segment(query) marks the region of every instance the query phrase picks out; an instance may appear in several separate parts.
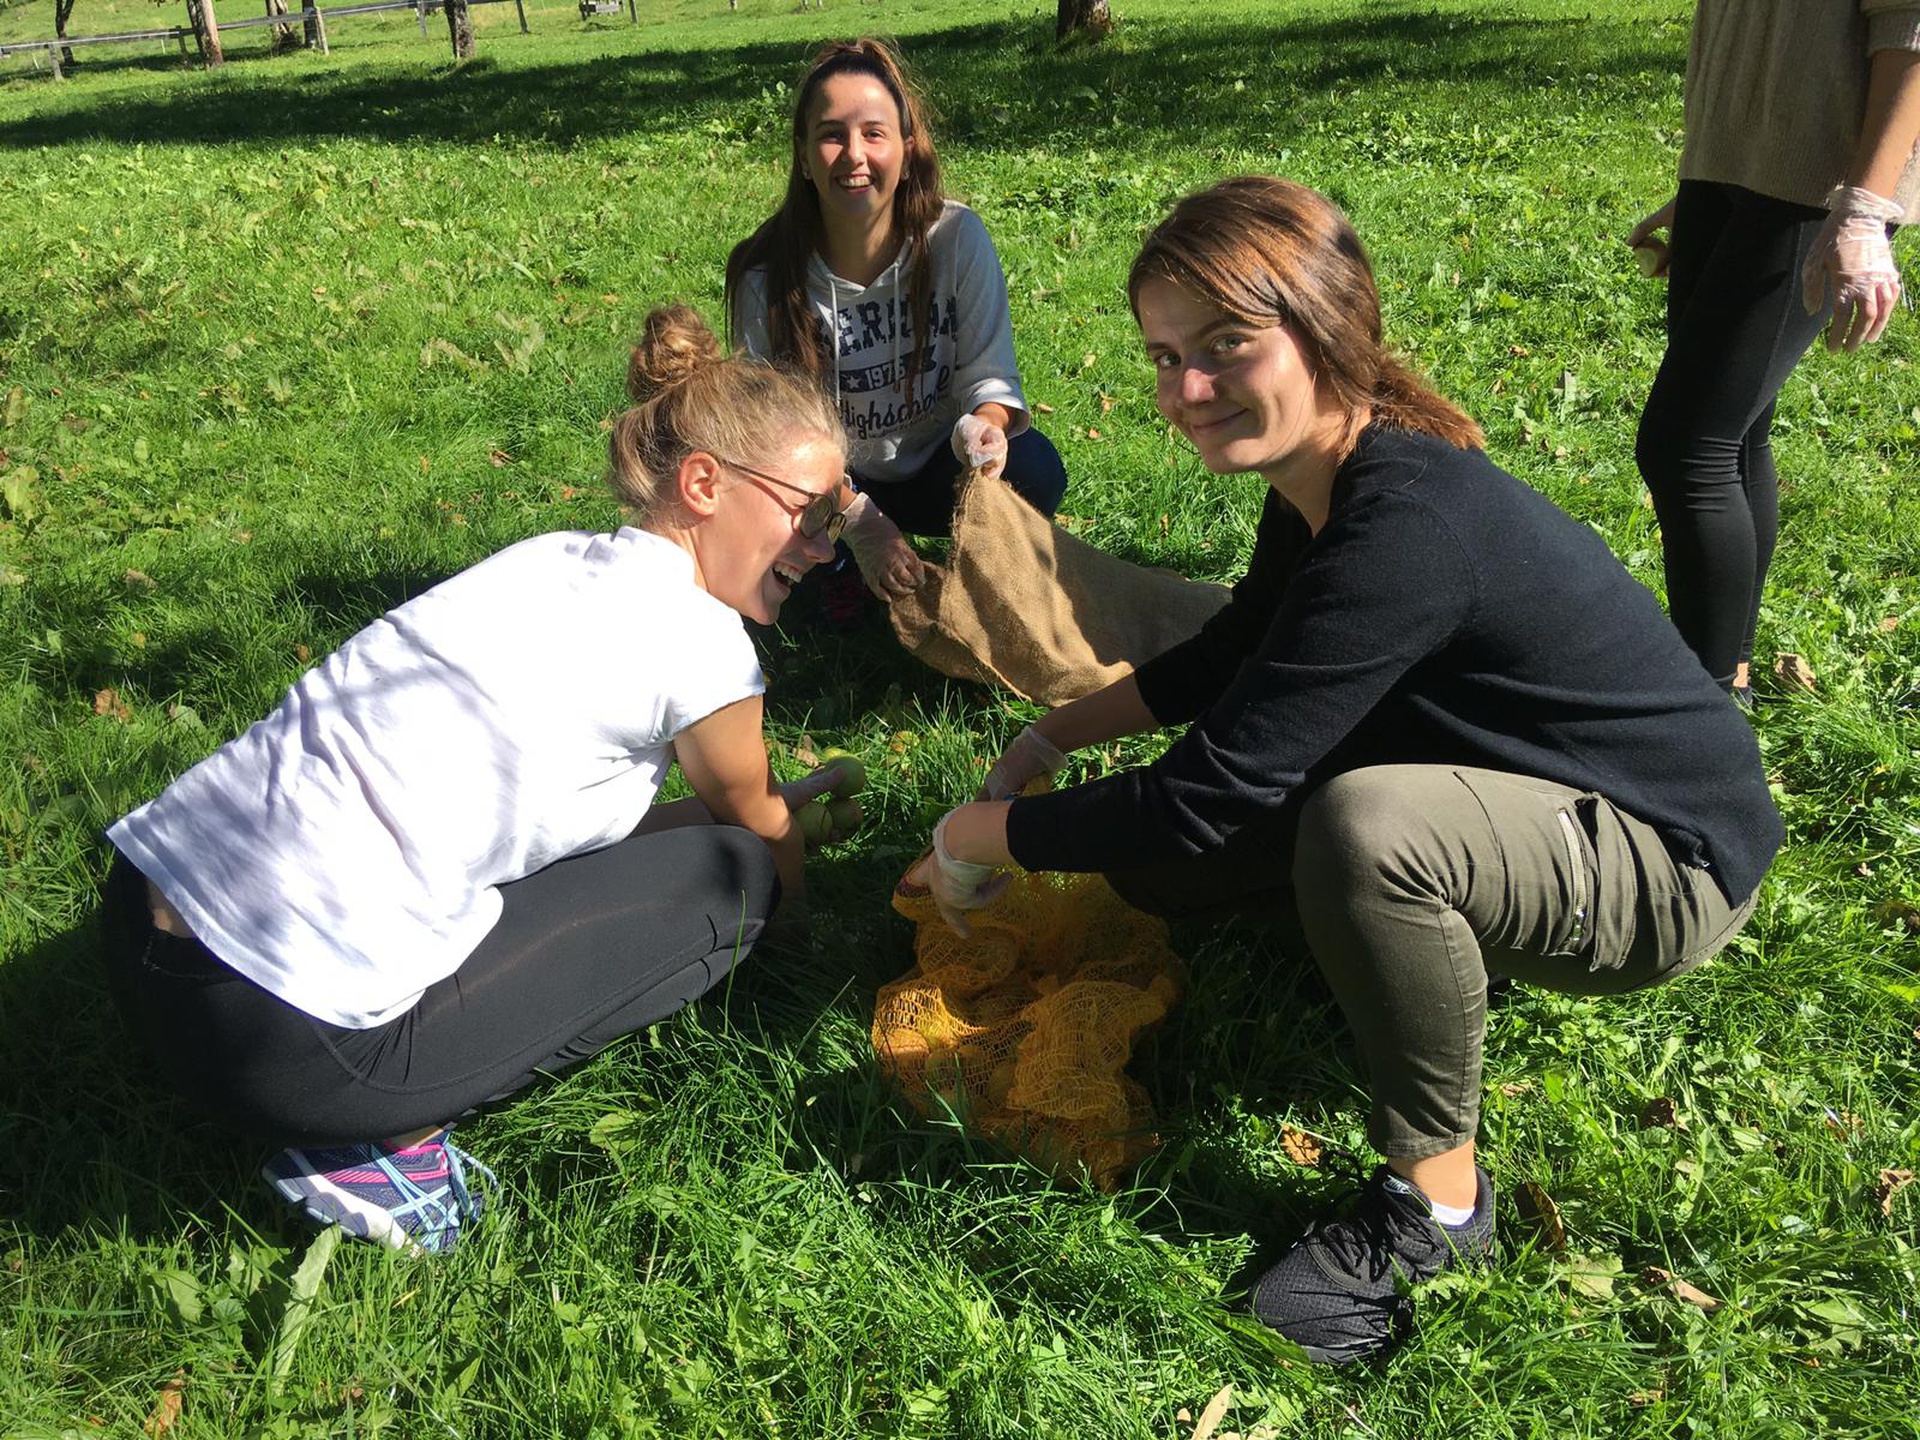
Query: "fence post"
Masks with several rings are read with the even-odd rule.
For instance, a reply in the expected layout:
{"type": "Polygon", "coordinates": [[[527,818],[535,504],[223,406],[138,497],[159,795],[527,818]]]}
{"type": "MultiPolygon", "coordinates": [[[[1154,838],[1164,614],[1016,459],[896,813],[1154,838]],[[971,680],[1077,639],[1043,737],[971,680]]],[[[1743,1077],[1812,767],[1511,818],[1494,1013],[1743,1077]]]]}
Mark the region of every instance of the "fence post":
{"type": "Polygon", "coordinates": [[[53,77],[57,80],[64,80],[64,75],[60,54],[61,45],[51,45],[46,48],[50,59],[53,77]]]}
{"type": "Polygon", "coordinates": [[[426,18],[426,0],[415,0],[415,5],[421,38],[426,38],[428,34],[426,18]]]}
{"type": "Polygon", "coordinates": [[[531,34],[527,19],[523,0],[515,0],[520,27],[523,34],[531,34]]]}
{"type": "Polygon", "coordinates": [[[631,21],[634,25],[638,25],[637,4],[637,0],[628,0],[628,5],[631,21]]]}
{"type": "Polygon", "coordinates": [[[321,56],[330,55],[329,43],[324,20],[324,13],[316,3],[311,8],[312,24],[316,40],[316,49],[321,56]]]}

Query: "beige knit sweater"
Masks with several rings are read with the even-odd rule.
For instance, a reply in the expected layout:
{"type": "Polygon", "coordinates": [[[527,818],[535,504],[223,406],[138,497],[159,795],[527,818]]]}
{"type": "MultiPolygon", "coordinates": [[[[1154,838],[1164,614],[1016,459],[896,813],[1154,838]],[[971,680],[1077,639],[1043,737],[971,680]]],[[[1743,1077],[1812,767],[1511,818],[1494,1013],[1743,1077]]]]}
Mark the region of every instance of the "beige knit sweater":
{"type": "MultiPolygon", "coordinates": [[[[1685,81],[1685,137],[1679,177],[1732,183],[1771,197],[1819,207],[1853,157],[1864,112],[1870,54],[1881,49],[1920,50],[1920,0],[1698,0],[1685,81]]],[[[1903,174],[1895,199],[1906,208],[1906,222],[1920,221],[1920,150],[1918,146],[1903,174]]]]}

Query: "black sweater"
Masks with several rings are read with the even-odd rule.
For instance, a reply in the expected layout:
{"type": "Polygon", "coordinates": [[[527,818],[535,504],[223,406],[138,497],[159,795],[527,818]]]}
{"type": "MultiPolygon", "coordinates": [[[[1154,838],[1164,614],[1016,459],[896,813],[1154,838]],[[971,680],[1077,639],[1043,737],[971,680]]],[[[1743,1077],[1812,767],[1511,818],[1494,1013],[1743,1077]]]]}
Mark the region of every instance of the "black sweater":
{"type": "Polygon", "coordinates": [[[1706,866],[1734,904],[1753,892],[1783,837],[1749,725],[1688,650],[1650,592],[1628,575],[1597,534],[1491,462],[1483,452],[1379,425],[1369,427],[1335,477],[1327,522],[1316,537],[1293,507],[1269,492],[1248,570],[1225,607],[1198,634],[1142,666],[1136,677],[1145,704],[1160,723],[1194,722],[1155,764],[1045,796],[1015,800],[1008,818],[1008,845],[1019,864],[1033,870],[1106,871],[1201,854],[1304,789],[1344,771],[1388,763],[1450,764],[1528,775],[1596,792],[1657,829],[1680,861],[1706,866]]]}

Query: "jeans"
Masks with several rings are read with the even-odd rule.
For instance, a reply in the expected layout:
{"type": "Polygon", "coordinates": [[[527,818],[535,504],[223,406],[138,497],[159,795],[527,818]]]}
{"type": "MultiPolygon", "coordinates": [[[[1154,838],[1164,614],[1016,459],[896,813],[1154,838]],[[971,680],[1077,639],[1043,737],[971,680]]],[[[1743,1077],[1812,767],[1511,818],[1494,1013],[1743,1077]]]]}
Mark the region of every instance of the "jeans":
{"type": "MultiPolygon", "coordinates": [[[[856,475],[859,487],[903,533],[930,536],[949,536],[955,501],[955,486],[963,467],[949,447],[940,447],[915,476],[901,481],[872,481],[856,475]]],[[[1069,482],[1056,447],[1040,432],[1031,428],[1010,439],[1004,478],[1037,512],[1049,518],[1056,512],[1069,482]]]]}

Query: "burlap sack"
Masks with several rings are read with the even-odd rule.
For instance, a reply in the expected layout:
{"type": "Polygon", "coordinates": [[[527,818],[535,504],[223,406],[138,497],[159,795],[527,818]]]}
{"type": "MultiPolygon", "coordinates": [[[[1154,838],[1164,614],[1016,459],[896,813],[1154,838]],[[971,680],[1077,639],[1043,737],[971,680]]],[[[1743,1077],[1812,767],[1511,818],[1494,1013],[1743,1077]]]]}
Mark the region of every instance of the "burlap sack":
{"type": "Polygon", "coordinates": [[[1191,581],[1170,572],[1143,568],[1098,551],[1040,516],[1005,483],[969,475],[959,481],[951,547],[946,567],[927,566],[927,578],[918,590],[890,606],[892,626],[905,648],[943,674],[1000,685],[1041,704],[1057,705],[1093,692],[1197,631],[1229,596],[1225,587],[1191,581]]]}

